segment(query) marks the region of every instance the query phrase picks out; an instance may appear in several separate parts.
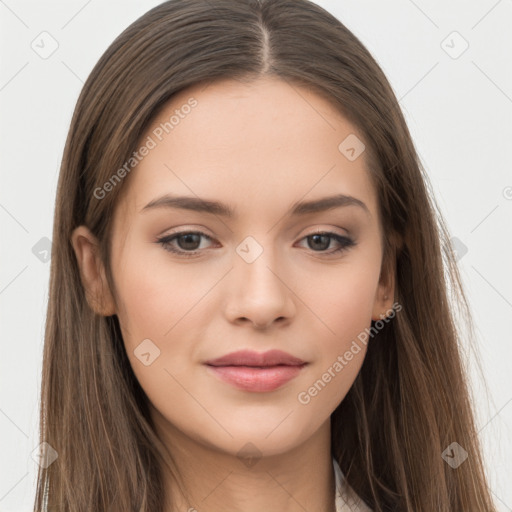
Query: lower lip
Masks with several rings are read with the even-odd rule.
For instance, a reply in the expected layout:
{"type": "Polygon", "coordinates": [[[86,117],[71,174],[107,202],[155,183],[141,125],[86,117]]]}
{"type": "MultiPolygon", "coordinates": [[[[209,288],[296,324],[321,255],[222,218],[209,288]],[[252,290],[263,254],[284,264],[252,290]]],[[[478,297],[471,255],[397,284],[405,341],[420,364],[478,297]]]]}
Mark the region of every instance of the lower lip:
{"type": "Polygon", "coordinates": [[[275,390],[297,376],[305,365],[298,366],[277,366],[261,368],[242,366],[207,366],[212,372],[222,380],[233,385],[238,388],[246,391],[257,392],[266,392],[275,390]]]}

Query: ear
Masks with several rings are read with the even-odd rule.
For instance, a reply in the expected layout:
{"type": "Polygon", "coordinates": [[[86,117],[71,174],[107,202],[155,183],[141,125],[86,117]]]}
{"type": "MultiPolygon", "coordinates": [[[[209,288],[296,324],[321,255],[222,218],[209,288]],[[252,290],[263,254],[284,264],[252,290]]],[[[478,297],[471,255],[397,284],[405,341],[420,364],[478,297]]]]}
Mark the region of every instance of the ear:
{"type": "Polygon", "coordinates": [[[104,316],[110,316],[116,314],[115,304],[106,279],[105,269],[101,260],[98,241],[86,226],[79,226],[73,232],[71,236],[71,240],[75,253],[80,271],[81,280],[85,291],[87,301],[90,307],[98,314],[104,316]]]}
{"type": "Polygon", "coordinates": [[[395,255],[393,252],[392,255],[388,257],[383,261],[378,287],[376,292],[372,314],[372,320],[375,321],[380,320],[388,316],[394,302],[395,286],[395,255]]]}

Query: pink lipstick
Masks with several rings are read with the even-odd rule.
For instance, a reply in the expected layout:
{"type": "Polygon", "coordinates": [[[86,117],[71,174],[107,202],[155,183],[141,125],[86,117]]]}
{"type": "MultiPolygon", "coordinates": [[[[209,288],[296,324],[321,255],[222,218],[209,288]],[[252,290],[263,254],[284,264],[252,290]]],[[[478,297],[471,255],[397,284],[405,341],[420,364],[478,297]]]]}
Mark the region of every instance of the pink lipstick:
{"type": "Polygon", "coordinates": [[[272,350],[262,353],[245,350],[240,350],[215,359],[204,362],[208,370],[222,380],[246,391],[255,392],[266,392],[275,390],[297,376],[307,363],[300,359],[280,350],[272,350]]]}

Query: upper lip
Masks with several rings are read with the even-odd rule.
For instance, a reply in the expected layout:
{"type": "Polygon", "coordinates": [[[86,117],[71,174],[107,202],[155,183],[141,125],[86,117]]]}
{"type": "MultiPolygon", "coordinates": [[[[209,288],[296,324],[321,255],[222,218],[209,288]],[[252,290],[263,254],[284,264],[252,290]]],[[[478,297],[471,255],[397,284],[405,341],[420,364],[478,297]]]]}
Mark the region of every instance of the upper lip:
{"type": "Polygon", "coordinates": [[[264,367],[268,367],[280,365],[295,366],[300,366],[306,363],[300,359],[280,350],[272,350],[262,353],[249,350],[239,350],[212,360],[208,360],[205,364],[212,366],[241,366],[264,367]]]}

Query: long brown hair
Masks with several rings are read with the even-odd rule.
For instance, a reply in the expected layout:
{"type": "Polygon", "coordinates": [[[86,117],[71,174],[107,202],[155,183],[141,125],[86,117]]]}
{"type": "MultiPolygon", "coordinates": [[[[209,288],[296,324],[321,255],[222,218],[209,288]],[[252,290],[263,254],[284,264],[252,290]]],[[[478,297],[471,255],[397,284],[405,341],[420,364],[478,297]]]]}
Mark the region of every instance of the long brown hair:
{"type": "Polygon", "coordinates": [[[177,92],[196,83],[228,78],[251,81],[265,75],[276,76],[290,84],[306,86],[329,100],[364,135],[369,171],[377,191],[385,244],[383,267],[396,274],[396,300],[403,310],[371,339],[362,369],[344,400],[332,414],[332,451],[353,490],[375,511],[494,511],[483,467],[452,303],[453,295],[464,312],[468,310],[448,236],[395,95],[380,67],[360,41],[335,17],[309,0],[172,0],[155,7],[132,24],[108,48],[87,79],[74,112],[62,160],[55,207],[50,286],[44,349],[41,396],[40,441],[48,443],[59,455],[52,464],[39,470],[35,510],[42,510],[46,489],[49,511],[163,511],[164,489],[160,466],[165,448],[154,432],[145,395],[133,373],[124,348],[117,316],[96,315],[88,304],[70,237],[74,228],[85,224],[98,239],[109,282],[114,290],[110,264],[111,219],[128,175],[99,200],[97,192],[137,149],[141,137],[164,104],[177,92]],[[444,461],[441,453],[456,441],[469,455],[456,469],[444,461]]]}

